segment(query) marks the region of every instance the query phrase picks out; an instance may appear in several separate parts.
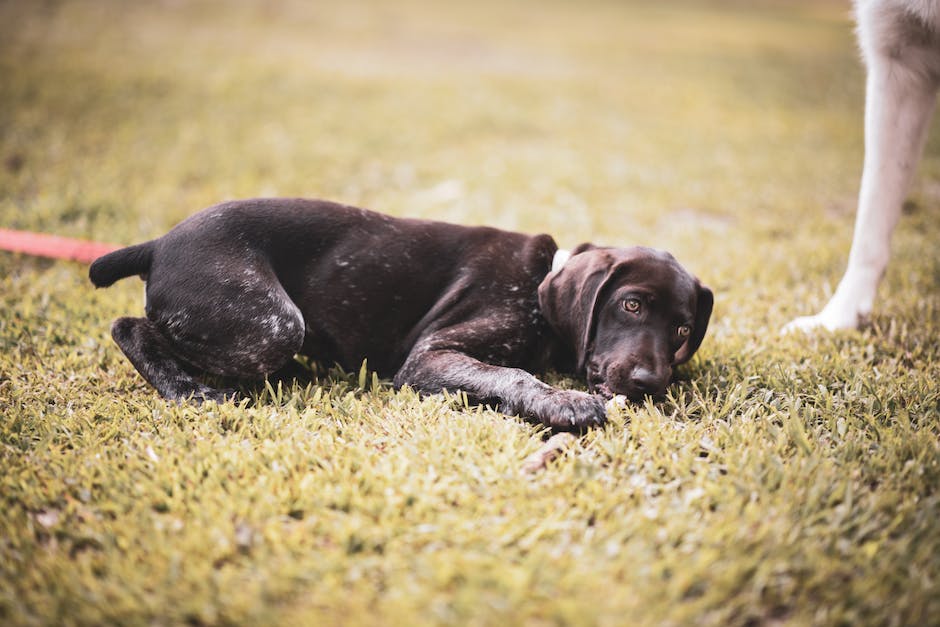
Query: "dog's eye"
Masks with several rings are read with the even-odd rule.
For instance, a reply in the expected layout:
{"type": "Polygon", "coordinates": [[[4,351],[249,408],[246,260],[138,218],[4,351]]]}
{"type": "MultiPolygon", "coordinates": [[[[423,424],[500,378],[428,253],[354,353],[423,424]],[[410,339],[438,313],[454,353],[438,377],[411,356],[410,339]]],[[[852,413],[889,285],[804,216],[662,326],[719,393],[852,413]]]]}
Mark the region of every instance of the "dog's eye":
{"type": "Polygon", "coordinates": [[[684,338],[689,336],[691,332],[691,327],[688,325],[682,325],[678,327],[677,332],[680,337],[684,338]]]}
{"type": "Polygon", "coordinates": [[[630,313],[638,313],[640,309],[641,305],[640,301],[635,298],[627,298],[622,301],[622,306],[624,310],[630,313]]]}

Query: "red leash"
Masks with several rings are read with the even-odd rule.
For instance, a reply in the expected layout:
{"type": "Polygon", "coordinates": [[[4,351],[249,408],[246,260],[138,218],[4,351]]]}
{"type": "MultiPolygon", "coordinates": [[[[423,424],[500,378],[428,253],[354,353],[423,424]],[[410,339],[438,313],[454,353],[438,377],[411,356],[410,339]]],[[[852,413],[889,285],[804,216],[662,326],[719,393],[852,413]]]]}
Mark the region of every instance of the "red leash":
{"type": "Polygon", "coordinates": [[[18,230],[0,229],[0,250],[23,253],[36,256],[77,261],[86,264],[90,263],[103,254],[119,249],[121,246],[110,244],[18,230]]]}

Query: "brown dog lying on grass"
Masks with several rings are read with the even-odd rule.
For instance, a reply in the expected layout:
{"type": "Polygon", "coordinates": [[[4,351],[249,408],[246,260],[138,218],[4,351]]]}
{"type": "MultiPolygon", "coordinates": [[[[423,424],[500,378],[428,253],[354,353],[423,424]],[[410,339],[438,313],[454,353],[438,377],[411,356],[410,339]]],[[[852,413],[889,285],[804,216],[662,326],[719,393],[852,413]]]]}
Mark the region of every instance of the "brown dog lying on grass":
{"type": "Polygon", "coordinates": [[[90,280],[100,288],[137,273],[146,281],[146,318],[117,318],[111,328],[113,338],[143,377],[166,399],[226,400],[236,392],[211,388],[195,378],[200,374],[259,380],[290,364],[297,353],[351,370],[366,360],[382,377],[393,377],[395,387],[407,385],[422,393],[463,391],[474,402],[495,404],[506,414],[519,415],[559,429],[580,429],[605,422],[605,399],[621,393],[632,400],[662,396],[676,366],[689,360],[703,341],[713,304],[713,294],[667,253],[643,247],[611,248],[582,244],[569,254],[559,250],[552,237],[394,217],[323,201],[296,199],[256,199],[215,205],[182,222],[162,237],[101,256],[90,266],[90,280]],[[553,388],[529,374],[549,369],[585,375],[591,393],[553,388]]]}

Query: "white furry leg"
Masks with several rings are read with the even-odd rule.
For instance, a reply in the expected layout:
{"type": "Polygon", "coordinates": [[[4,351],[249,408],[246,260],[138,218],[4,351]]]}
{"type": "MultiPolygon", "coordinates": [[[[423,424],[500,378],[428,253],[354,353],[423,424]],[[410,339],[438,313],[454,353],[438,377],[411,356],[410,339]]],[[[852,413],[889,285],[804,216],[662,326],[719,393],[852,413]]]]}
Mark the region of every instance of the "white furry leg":
{"type": "Polygon", "coordinates": [[[818,315],[797,318],[784,327],[784,332],[822,328],[830,330],[856,328],[872,310],[877,288],[889,261],[891,236],[900,216],[902,205],[924,144],[936,98],[936,87],[929,79],[905,65],[905,59],[881,55],[869,60],[866,101],[865,128],[866,150],[854,235],[846,271],[830,301],[818,315]]]}

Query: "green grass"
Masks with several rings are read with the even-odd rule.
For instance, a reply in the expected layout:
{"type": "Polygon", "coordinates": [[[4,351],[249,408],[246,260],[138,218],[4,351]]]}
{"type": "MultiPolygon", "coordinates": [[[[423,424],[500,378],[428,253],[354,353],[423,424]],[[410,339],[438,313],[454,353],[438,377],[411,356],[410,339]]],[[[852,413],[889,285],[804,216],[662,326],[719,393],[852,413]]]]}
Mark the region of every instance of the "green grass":
{"type": "Polygon", "coordinates": [[[843,269],[851,234],[862,149],[863,76],[844,3],[653,3],[530,1],[316,3],[51,1],[0,1],[0,225],[123,243],[154,237],[202,206],[229,198],[269,195],[324,197],[393,213],[554,234],[560,243],[646,244],[669,249],[716,292],[716,308],[705,344],[664,403],[623,409],[540,474],[525,476],[519,466],[543,442],[543,429],[449,398],[422,399],[358,372],[260,392],[253,405],[181,407],[161,402],[107,336],[112,318],[142,312],[141,285],[135,279],[95,292],[80,265],[0,254],[0,618],[3,624],[427,624],[530,625],[940,624],[940,256],[940,125],[935,123],[871,327],[861,333],[781,337],[780,325],[823,304],[843,269]]]}

